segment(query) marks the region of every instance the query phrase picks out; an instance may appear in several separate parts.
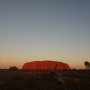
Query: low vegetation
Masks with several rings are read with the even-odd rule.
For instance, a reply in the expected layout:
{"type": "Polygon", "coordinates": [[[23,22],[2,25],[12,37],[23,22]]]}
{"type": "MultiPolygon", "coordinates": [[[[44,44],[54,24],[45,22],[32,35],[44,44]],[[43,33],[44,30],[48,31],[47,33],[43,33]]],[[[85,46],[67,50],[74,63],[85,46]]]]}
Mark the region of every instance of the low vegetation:
{"type": "Polygon", "coordinates": [[[0,90],[90,90],[90,71],[88,70],[78,70],[62,71],[37,71],[21,70],[13,70],[7,69],[9,70],[0,70],[0,90]]]}

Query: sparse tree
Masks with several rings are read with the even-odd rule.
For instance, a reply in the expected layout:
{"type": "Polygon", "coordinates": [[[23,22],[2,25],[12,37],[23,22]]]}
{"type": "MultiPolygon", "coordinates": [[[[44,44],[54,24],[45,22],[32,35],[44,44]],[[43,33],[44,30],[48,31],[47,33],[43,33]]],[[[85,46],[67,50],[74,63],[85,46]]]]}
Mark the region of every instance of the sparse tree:
{"type": "Polygon", "coordinates": [[[85,61],[84,64],[87,70],[88,69],[90,68],[90,63],[87,61],[85,61]]]}
{"type": "Polygon", "coordinates": [[[18,67],[14,66],[11,66],[9,69],[9,70],[16,71],[18,70],[18,67]]]}

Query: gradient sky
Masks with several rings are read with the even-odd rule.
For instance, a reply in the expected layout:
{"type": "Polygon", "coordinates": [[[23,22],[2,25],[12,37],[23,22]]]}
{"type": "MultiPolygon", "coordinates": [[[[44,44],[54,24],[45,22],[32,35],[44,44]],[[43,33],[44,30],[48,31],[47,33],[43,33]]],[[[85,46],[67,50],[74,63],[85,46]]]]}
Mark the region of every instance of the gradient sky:
{"type": "Polygon", "coordinates": [[[71,67],[72,68],[84,68],[84,61],[88,60],[89,62],[90,60],[90,0],[0,0],[0,68],[9,68],[9,67],[14,65],[20,68],[21,68],[24,63],[27,62],[35,60],[54,60],[63,62],[68,63],[71,67]]]}

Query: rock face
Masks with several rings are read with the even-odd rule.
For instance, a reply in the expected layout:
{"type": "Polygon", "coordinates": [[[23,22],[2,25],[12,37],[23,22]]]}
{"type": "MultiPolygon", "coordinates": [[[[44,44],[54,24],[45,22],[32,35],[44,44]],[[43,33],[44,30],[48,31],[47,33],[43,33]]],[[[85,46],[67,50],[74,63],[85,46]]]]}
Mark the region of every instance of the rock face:
{"type": "Polygon", "coordinates": [[[22,68],[23,69],[36,70],[70,70],[71,69],[68,64],[60,62],[55,61],[51,61],[47,60],[48,61],[44,60],[46,61],[36,61],[25,63],[22,68]]]}

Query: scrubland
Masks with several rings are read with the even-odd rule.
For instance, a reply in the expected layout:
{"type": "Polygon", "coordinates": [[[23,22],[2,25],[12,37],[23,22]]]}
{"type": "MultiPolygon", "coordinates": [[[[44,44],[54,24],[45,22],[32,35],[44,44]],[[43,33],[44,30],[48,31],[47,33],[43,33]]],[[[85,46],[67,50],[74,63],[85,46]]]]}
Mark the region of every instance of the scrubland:
{"type": "Polygon", "coordinates": [[[72,70],[66,71],[68,70],[59,71],[53,70],[55,71],[47,71],[49,70],[45,71],[37,70],[38,71],[33,70],[35,71],[31,70],[5,70],[1,69],[0,72],[0,90],[90,90],[90,70],[72,70]]]}

